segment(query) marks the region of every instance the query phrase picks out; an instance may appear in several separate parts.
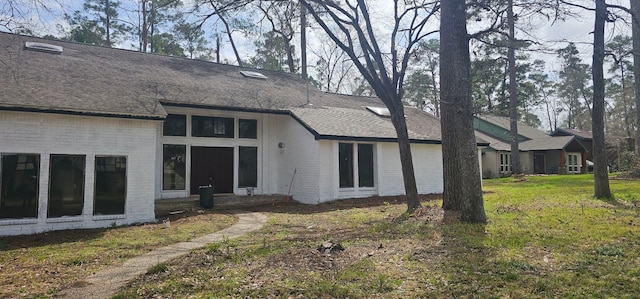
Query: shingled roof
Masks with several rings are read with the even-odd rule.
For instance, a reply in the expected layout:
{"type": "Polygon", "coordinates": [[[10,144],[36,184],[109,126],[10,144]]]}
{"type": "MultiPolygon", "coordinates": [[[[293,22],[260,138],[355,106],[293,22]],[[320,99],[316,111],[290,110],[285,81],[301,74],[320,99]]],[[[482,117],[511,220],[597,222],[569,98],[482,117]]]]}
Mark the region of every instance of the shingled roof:
{"type": "Polygon", "coordinates": [[[66,110],[87,113],[101,113],[125,116],[163,117],[167,114],[159,103],[202,105],[214,107],[237,107],[267,110],[279,110],[306,103],[306,83],[296,75],[260,70],[268,79],[257,79],[244,76],[240,71],[256,71],[235,66],[137,52],[126,50],[47,40],[4,33],[0,33],[0,62],[0,79],[4,84],[0,107],[28,107],[47,110],[66,110]],[[62,47],[62,53],[55,54],[25,49],[25,43],[30,41],[49,44],[62,47]]]}
{"type": "MultiPolygon", "coordinates": [[[[529,126],[519,121],[517,124],[518,134],[528,139],[535,139],[548,137],[549,135],[535,128],[529,126]]],[[[484,120],[505,130],[510,131],[510,121],[508,117],[504,117],[492,115],[478,115],[477,118],[484,120]]]]}
{"type": "Polygon", "coordinates": [[[591,131],[586,131],[574,129],[558,129],[550,134],[553,136],[575,136],[579,138],[579,139],[588,140],[592,140],[593,136],[591,131]]]}
{"type": "MultiPolygon", "coordinates": [[[[575,136],[550,136],[539,130],[518,122],[518,133],[526,138],[518,143],[520,151],[534,151],[557,150],[563,150],[581,148],[585,148],[582,144],[576,140],[575,136]]],[[[499,151],[511,151],[510,143],[490,135],[491,132],[484,132],[476,129],[476,136],[489,142],[489,147],[494,150],[499,151]]],[[[502,137],[509,129],[509,119],[505,117],[492,116],[486,115],[477,117],[502,129],[496,134],[502,137]]]]}
{"type": "MultiPolygon", "coordinates": [[[[325,93],[311,86],[296,74],[253,69],[204,61],[164,56],[133,51],[42,39],[0,32],[0,110],[33,111],[153,119],[163,119],[167,114],[163,106],[178,106],[290,114],[319,138],[337,138],[394,140],[396,135],[389,118],[381,117],[366,110],[367,106],[385,107],[378,98],[353,96],[325,93]],[[60,54],[26,48],[26,42],[44,43],[63,48],[60,54]],[[261,79],[247,76],[247,72],[259,72],[266,77],[261,79]]],[[[440,143],[440,124],[438,119],[418,109],[407,107],[406,112],[411,139],[415,141],[440,143]]]]}

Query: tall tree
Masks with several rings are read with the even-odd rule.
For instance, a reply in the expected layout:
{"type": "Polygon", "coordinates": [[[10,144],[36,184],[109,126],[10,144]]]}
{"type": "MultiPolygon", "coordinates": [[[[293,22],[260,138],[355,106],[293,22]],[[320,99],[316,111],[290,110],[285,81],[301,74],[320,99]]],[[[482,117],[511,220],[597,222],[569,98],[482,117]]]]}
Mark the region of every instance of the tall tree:
{"type": "Polygon", "coordinates": [[[509,31],[508,36],[508,55],[507,53],[509,76],[509,110],[510,132],[510,143],[512,171],[513,173],[518,174],[522,172],[521,167],[519,151],[518,118],[518,90],[516,74],[516,65],[515,50],[516,46],[515,27],[515,18],[513,8],[513,0],[507,0],[507,19],[509,31]]]}
{"type": "Polygon", "coordinates": [[[440,106],[439,75],[438,71],[439,65],[439,52],[440,44],[438,39],[431,39],[427,41],[421,41],[413,55],[412,62],[414,69],[409,78],[406,85],[406,101],[426,111],[430,112],[437,117],[440,117],[440,106]]]}
{"type": "Polygon", "coordinates": [[[382,34],[376,31],[370,11],[370,4],[365,0],[354,0],[339,2],[328,0],[301,0],[309,13],[323,30],[350,58],[363,77],[375,91],[377,95],[389,110],[391,115],[391,121],[396,131],[403,176],[408,212],[412,212],[420,207],[407,127],[402,99],[404,79],[412,50],[420,40],[433,33],[427,29],[427,24],[436,14],[439,9],[438,2],[412,1],[393,0],[393,16],[389,35],[382,34]],[[337,30],[331,30],[330,22],[338,26],[337,30]],[[385,44],[390,50],[382,50],[385,44]],[[388,40],[381,37],[388,36],[388,40]]]}
{"type": "Polygon", "coordinates": [[[163,33],[161,27],[172,22],[181,22],[182,15],[178,13],[176,9],[182,6],[182,2],[179,0],[140,0],[140,18],[143,24],[140,24],[139,35],[140,52],[162,53],[163,49],[154,49],[153,41],[157,41],[161,43],[158,47],[162,47],[166,45],[167,38],[159,37],[161,38],[154,38],[154,36],[163,34],[166,37],[171,34],[173,40],[176,37],[170,32],[171,28],[167,28],[163,33]]]}
{"type": "Polygon", "coordinates": [[[351,79],[352,75],[353,65],[346,54],[331,41],[327,40],[321,40],[317,50],[309,49],[318,59],[316,62],[315,68],[318,85],[317,87],[328,92],[345,92],[347,81],[351,79]]]}
{"type": "Polygon", "coordinates": [[[612,198],[609,185],[606,155],[604,127],[605,82],[604,77],[603,65],[605,54],[605,44],[604,39],[605,23],[607,19],[607,6],[605,0],[595,0],[594,44],[592,68],[593,84],[593,102],[592,121],[593,141],[594,175],[594,197],[599,198],[612,198]]]}
{"type": "Polygon", "coordinates": [[[547,101],[553,101],[552,97],[554,96],[553,82],[549,78],[547,73],[545,61],[537,59],[530,63],[521,64],[518,69],[525,69],[526,73],[518,77],[519,84],[518,93],[519,110],[520,120],[532,127],[540,127],[542,123],[536,112],[536,108],[544,109],[547,101]]]}
{"type": "Polygon", "coordinates": [[[283,47],[282,48],[286,54],[287,70],[294,74],[297,70],[297,60],[295,56],[296,51],[292,41],[295,36],[296,32],[295,28],[298,23],[300,9],[298,5],[297,1],[258,1],[257,6],[271,26],[271,32],[279,36],[279,40],[283,42],[283,47]]]}
{"type": "Polygon", "coordinates": [[[73,16],[66,15],[65,18],[71,27],[70,31],[64,35],[61,39],[64,40],[99,46],[105,45],[105,29],[99,25],[97,20],[91,20],[79,11],[75,11],[73,16]]]}
{"type": "Polygon", "coordinates": [[[183,44],[182,48],[186,50],[189,58],[193,59],[198,57],[197,54],[200,53],[204,53],[208,51],[207,45],[207,41],[204,37],[205,31],[199,26],[194,25],[184,20],[181,20],[174,25],[174,32],[178,40],[183,44]]]}
{"type": "Polygon", "coordinates": [[[256,47],[256,54],[248,62],[254,67],[277,71],[282,71],[295,72],[297,69],[297,60],[291,61],[290,53],[295,51],[289,40],[288,40],[280,34],[272,31],[263,34],[264,38],[261,40],[256,40],[254,43],[256,47]]]}
{"type": "Polygon", "coordinates": [[[183,49],[179,41],[173,34],[169,33],[163,33],[159,34],[154,34],[150,40],[153,45],[153,53],[171,56],[182,57],[186,57],[185,53],[185,49],[183,49]]]}
{"type": "Polygon", "coordinates": [[[208,0],[196,0],[194,4],[194,12],[205,10],[203,14],[197,16],[200,20],[201,25],[210,19],[213,19],[221,22],[223,26],[222,31],[226,34],[236,59],[236,61],[239,66],[243,66],[243,60],[239,52],[234,36],[234,32],[244,32],[245,34],[253,29],[253,24],[245,17],[250,13],[243,10],[254,0],[218,0],[214,1],[208,0]]]}
{"type": "Polygon", "coordinates": [[[607,132],[626,137],[631,138],[635,137],[635,130],[636,126],[635,121],[634,101],[632,81],[633,81],[632,40],[629,36],[618,35],[605,45],[605,49],[608,58],[612,58],[613,62],[610,66],[609,71],[611,75],[607,81],[607,93],[613,100],[609,115],[605,115],[606,123],[605,128],[607,132]]]}
{"type": "Polygon", "coordinates": [[[566,127],[573,129],[591,130],[591,111],[592,93],[588,85],[589,77],[589,66],[581,61],[578,50],[574,43],[570,43],[567,47],[558,50],[558,57],[560,58],[562,67],[559,73],[559,79],[557,87],[558,94],[565,106],[567,113],[566,127]]]}
{"type": "Polygon", "coordinates": [[[501,45],[504,42],[500,40],[495,40],[490,43],[484,43],[479,46],[473,51],[474,57],[472,61],[472,91],[474,102],[474,111],[479,114],[484,113],[488,113],[506,117],[508,113],[506,102],[507,76],[507,63],[506,56],[501,45]]]}
{"type": "Polygon", "coordinates": [[[471,92],[472,85],[471,78],[471,67],[469,49],[469,38],[466,26],[467,17],[465,0],[450,0],[442,2],[440,29],[441,43],[440,48],[441,122],[443,157],[444,191],[443,198],[443,208],[450,210],[461,210],[461,220],[469,222],[480,223],[486,222],[483,199],[477,148],[473,126],[473,108],[471,92]]]}
{"type": "Polygon", "coordinates": [[[635,100],[636,118],[636,154],[640,157],[640,3],[637,1],[630,1],[630,9],[632,16],[632,25],[633,63],[635,100]]]}
{"type": "Polygon", "coordinates": [[[97,23],[104,31],[104,46],[110,47],[122,37],[131,31],[131,27],[125,24],[122,20],[118,19],[121,2],[116,0],[85,0],[83,7],[84,13],[94,18],[88,17],[89,20],[97,21],[97,23]]]}

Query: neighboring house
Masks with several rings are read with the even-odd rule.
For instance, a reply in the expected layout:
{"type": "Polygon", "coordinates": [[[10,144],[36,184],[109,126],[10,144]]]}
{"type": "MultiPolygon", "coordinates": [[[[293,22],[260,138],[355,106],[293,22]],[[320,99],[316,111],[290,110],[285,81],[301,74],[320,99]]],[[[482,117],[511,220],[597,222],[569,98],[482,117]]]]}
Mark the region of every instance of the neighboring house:
{"type": "MultiPolygon", "coordinates": [[[[214,63],[0,33],[0,215],[0,235],[28,234],[61,229],[102,227],[154,221],[154,200],[192,196],[199,193],[199,186],[213,184],[216,193],[291,195],[296,201],[311,204],[343,198],[405,194],[395,131],[380,99],[323,93],[293,74],[250,69],[214,63]]],[[[410,134],[418,190],[420,194],[441,193],[443,188],[442,163],[439,120],[418,109],[407,107],[405,112],[410,134]]]]}
{"type": "Polygon", "coordinates": [[[588,160],[592,160],[591,154],[592,156],[593,145],[592,138],[593,140],[592,131],[586,131],[574,129],[557,129],[549,134],[554,137],[559,136],[575,136],[578,141],[584,145],[587,151],[585,159],[588,160]]]}
{"type": "MultiPolygon", "coordinates": [[[[524,174],[556,174],[581,173],[586,171],[586,159],[588,152],[584,144],[576,136],[550,136],[543,132],[522,123],[518,123],[519,156],[522,170],[524,174]]],[[[510,175],[512,170],[511,160],[510,133],[509,118],[487,115],[481,115],[474,118],[474,127],[478,138],[486,141],[490,145],[482,149],[482,168],[483,178],[492,178],[510,175]]]]}

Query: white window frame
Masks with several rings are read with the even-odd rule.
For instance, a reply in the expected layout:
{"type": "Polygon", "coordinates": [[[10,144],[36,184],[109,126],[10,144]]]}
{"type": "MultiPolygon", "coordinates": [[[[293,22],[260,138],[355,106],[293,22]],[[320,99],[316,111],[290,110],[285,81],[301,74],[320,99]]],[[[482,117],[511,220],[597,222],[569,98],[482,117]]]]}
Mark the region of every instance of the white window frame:
{"type": "Polygon", "coordinates": [[[576,173],[580,173],[581,166],[582,166],[578,159],[579,153],[567,153],[567,173],[571,173],[575,174],[576,173]]]}
{"type": "Polygon", "coordinates": [[[501,173],[508,173],[512,172],[511,157],[511,153],[505,152],[500,152],[499,154],[499,158],[498,165],[500,174],[501,173]]]}
{"type": "MultiPolygon", "coordinates": [[[[342,142],[337,143],[352,144],[352,162],[351,160],[352,173],[353,179],[352,177],[353,186],[347,187],[341,187],[338,179],[338,186],[340,190],[353,190],[357,189],[368,190],[377,188],[378,185],[376,173],[377,173],[376,160],[376,148],[375,143],[368,143],[342,142]],[[372,154],[373,178],[373,186],[360,186],[359,160],[358,148],[360,144],[365,145],[372,145],[372,154]]],[[[340,164],[338,164],[338,177],[340,174],[340,164]]],[[[339,149],[338,151],[338,160],[339,158],[339,149]]]]}

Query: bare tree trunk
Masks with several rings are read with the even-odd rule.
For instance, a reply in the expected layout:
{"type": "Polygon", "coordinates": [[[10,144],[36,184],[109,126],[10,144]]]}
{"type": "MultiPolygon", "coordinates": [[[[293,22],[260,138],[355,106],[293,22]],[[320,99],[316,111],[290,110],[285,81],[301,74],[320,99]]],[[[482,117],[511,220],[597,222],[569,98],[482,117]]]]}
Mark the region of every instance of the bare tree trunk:
{"type": "Polygon", "coordinates": [[[142,27],[140,41],[140,51],[145,52],[147,52],[148,40],[148,33],[149,35],[148,27],[147,18],[148,20],[147,1],[149,0],[142,0],[141,12],[142,14],[142,27]]]}
{"type": "Polygon", "coordinates": [[[550,109],[549,105],[548,100],[545,100],[545,108],[549,124],[550,131],[553,132],[556,130],[553,124],[553,122],[551,116],[550,109]]]}
{"type": "Polygon", "coordinates": [[[112,46],[111,39],[110,30],[111,24],[111,17],[109,9],[110,8],[110,4],[109,0],[105,0],[105,17],[106,23],[105,21],[106,37],[106,44],[107,48],[112,46]]]}
{"type": "Polygon", "coordinates": [[[289,70],[290,73],[295,73],[296,71],[295,66],[295,62],[294,55],[293,57],[295,51],[293,45],[291,45],[291,41],[288,41],[287,54],[287,63],[289,70]]]}
{"type": "Polygon", "coordinates": [[[518,127],[517,128],[518,113],[517,109],[518,103],[518,96],[516,76],[515,49],[515,20],[513,10],[513,0],[508,0],[508,8],[507,8],[509,28],[508,52],[507,56],[508,60],[509,86],[509,109],[510,131],[510,143],[511,155],[512,173],[517,174],[522,173],[519,152],[518,127]]]}
{"type": "Polygon", "coordinates": [[[444,177],[444,188],[443,209],[461,210],[461,220],[474,223],[486,223],[486,215],[484,209],[477,149],[473,127],[473,112],[471,90],[471,70],[469,50],[469,41],[466,26],[466,5],[465,0],[451,0],[441,2],[441,23],[440,27],[441,45],[440,51],[441,99],[441,123],[444,177]]]}
{"type": "Polygon", "coordinates": [[[599,198],[611,198],[608,176],[605,145],[604,124],[605,85],[603,67],[603,63],[605,54],[604,37],[605,22],[607,18],[607,9],[605,0],[596,0],[594,35],[594,44],[592,70],[593,80],[593,100],[592,119],[593,141],[594,175],[594,197],[599,198]]]}
{"type": "Polygon", "coordinates": [[[634,88],[635,94],[636,123],[636,142],[635,151],[637,155],[640,155],[640,3],[637,1],[630,1],[630,6],[632,14],[632,29],[633,51],[634,88]]]}
{"type": "MultiPolygon", "coordinates": [[[[218,14],[219,19],[222,21],[228,36],[231,45],[237,60],[239,66],[242,68],[243,64],[236,46],[232,36],[232,32],[226,20],[222,15],[218,14]]],[[[216,10],[217,12],[217,7],[216,10]]]]}
{"type": "Polygon", "coordinates": [[[402,104],[398,104],[391,112],[391,119],[397,134],[400,158],[407,203],[407,212],[411,213],[421,206],[418,195],[410,145],[406,121],[404,111],[402,104]]]}
{"type": "Polygon", "coordinates": [[[306,23],[307,25],[306,16],[306,7],[300,3],[300,31],[301,29],[300,37],[301,49],[300,47],[301,55],[301,66],[302,70],[301,73],[304,80],[308,80],[307,69],[307,55],[306,50],[307,52],[306,41],[306,23]]]}

